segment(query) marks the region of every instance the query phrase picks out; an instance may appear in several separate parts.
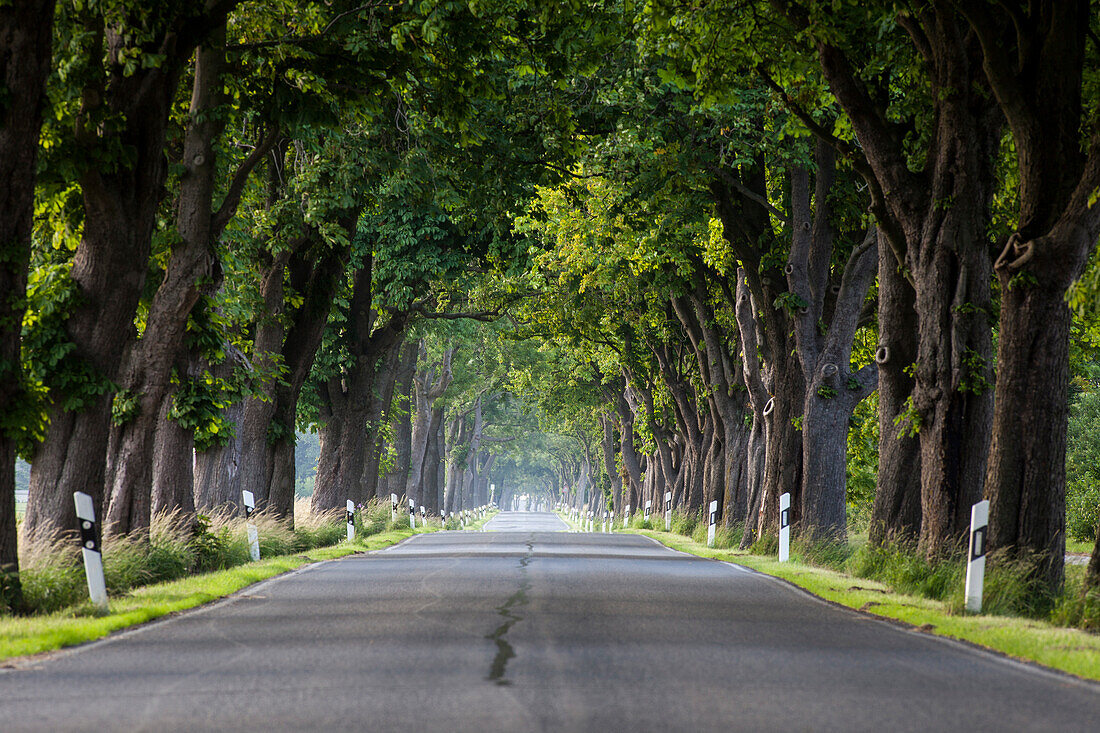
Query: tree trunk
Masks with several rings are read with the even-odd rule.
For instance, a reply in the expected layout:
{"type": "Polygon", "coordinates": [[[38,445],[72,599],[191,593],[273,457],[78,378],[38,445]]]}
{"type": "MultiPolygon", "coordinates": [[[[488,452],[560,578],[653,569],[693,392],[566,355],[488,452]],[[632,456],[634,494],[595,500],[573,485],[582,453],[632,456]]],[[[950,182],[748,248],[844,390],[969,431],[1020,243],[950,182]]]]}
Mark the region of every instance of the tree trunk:
{"type": "Polygon", "coordinates": [[[752,428],[748,439],[747,491],[746,519],[740,549],[748,549],[758,536],[757,529],[763,523],[763,481],[765,460],[767,419],[762,415],[754,415],[752,428]]]}
{"type": "MultiPolygon", "coordinates": [[[[1016,226],[995,266],[1001,289],[997,377],[986,493],[990,501],[989,547],[1006,548],[1039,561],[1032,578],[1040,580],[1051,597],[1061,589],[1064,574],[1065,464],[1067,420],[1068,346],[1070,315],[1065,304],[1066,291],[1081,275],[1100,235],[1100,208],[1095,202],[1100,185],[1100,131],[1095,124],[1095,94],[1086,71],[1095,67],[1088,54],[1090,36],[1095,54],[1095,7],[1087,0],[1064,1],[1028,7],[1027,23],[1020,24],[1014,8],[978,4],[959,6],[981,44],[983,69],[1013,137],[1019,177],[1019,207],[1016,226]]],[[[1095,554],[1089,571],[1095,577],[1095,554]]]]}
{"type": "Polygon", "coordinates": [[[919,431],[921,471],[921,550],[929,557],[959,548],[968,527],[970,506],[981,496],[988,452],[992,413],[990,259],[987,235],[1003,119],[978,60],[981,56],[976,33],[969,32],[953,5],[931,5],[908,17],[906,27],[921,40],[932,105],[925,113],[930,124],[926,132],[925,170],[912,170],[912,151],[887,119],[880,104],[869,94],[858,70],[840,48],[818,39],[818,56],[832,92],[848,114],[866,159],[853,161],[871,186],[872,210],[889,243],[904,261],[913,279],[919,334],[910,426],[919,431]]]}
{"type": "Polygon", "coordinates": [[[325,438],[318,464],[318,475],[312,502],[314,511],[340,508],[349,500],[363,504],[374,496],[378,477],[378,453],[381,449],[380,427],[383,423],[383,415],[392,397],[397,358],[408,314],[395,313],[385,325],[375,329],[375,314],[372,308],[372,260],[368,258],[356,274],[348,316],[348,349],[353,358],[352,366],[340,376],[330,378],[319,394],[327,404],[323,414],[338,424],[325,438]]]}
{"type": "Polygon", "coordinates": [[[741,359],[742,375],[752,415],[752,422],[747,441],[746,490],[746,516],[740,549],[748,549],[758,536],[758,528],[762,526],[764,518],[764,474],[767,438],[767,428],[773,403],[764,385],[758,353],[759,331],[754,300],[750,292],[745,273],[739,268],[737,275],[737,283],[734,304],[741,344],[741,359]]]}
{"type": "MultiPolygon", "coordinates": [[[[439,431],[442,419],[435,407],[435,403],[449,387],[453,377],[451,362],[454,350],[450,348],[445,351],[441,361],[430,366],[423,372],[417,372],[413,379],[416,401],[416,415],[412,433],[409,477],[405,489],[406,496],[417,497],[419,503],[434,511],[439,509],[439,503],[430,486],[437,486],[432,470],[439,458],[438,450],[432,462],[428,462],[429,445],[439,431]]],[[[428,355],[422,341],[419,347],[419,359],[423,363],[428,355]]]]}
{"type": "Polygon", "coordinates": [[[412,401],[413,379],[416,369],[420,343],[413,341],[404,343],[401,349],[394,390],[396,399],[391,409],[395,458],[393,467],[385,476],[380,492],[383,496],[393,493],[413,498],[415,502],[419,498],[406,490],[410,472],[412,445],[412,412],[414,408],[412,401]]]}
{"type": "MultiPolygon", "coordinates": [[[[361,479],[364,492],[368,499],[376,495],[380,479],[379,469],[384,448],[383,426],[390,421],[401,347],[400,336],[398,341],[388,345],[380,361],[372,389],[370,413],[368,417],[369,434],[366,446],[368,450],[361,479]]],[[[402,496],[403,492],[397,490],[398,497],[402,496]]]]}
{"type": "Polygon", "coordinates": [[[810,171],[801,168],[791,172],[791,208],[792,242],[785,271],[790,291],[801,303],[790,314],[798,356],[806,386],[802,418],[801,534],[808,539],[846,540],[847,433],[851,415],[857,404],[875,389],[878,369],[871,364],[853,373],[850,366],[852,345],[860,320],[864,301],[877,267],[878,232],[871,226],[835,275],[830,263],[836,258],[832,208],[828,201],[835,184],[835,159],[832,151],[819,141],[815,154],[814,191],[811,199],[810,171]]]}
{"type": "Polygon", "coordinates": [[[439,408],[434,411],[432,423],[435,427],[434,438],[430,444],[426,460],[426,471],[433,475],[431,484],[428,488],[432,498],[432,502],[437,512],[442,511],[446,473],[446,449],[444,419],[444,408],[439,408]]]}
{"type": "MultiPolygon", "coordinates": [[[[0,86],[4,91],[4,104],[0,105],[0,209],[0,407],[11,417],[18,415],[16,406],[26,403],[27,397],[20,362],[21,335],[30,252],[37,157],[45,82],[51,67],[51,46],[55,4],[46,0],[28,0],[0,7],[0,86]]],[[[14,473],[17,449],[16,430],[0,430],[0,609],[22,607],[22,593],[19,579],[14,494],[14,473]]]]}
{"type": "Polygon", "coordinates": [[[1034,283],[1013,284],[1011,271],[1000,272],[1002,300],[998,350],[998,368],[987,491],[990,502],[989,543],[990,548],[1013,548],[1015,552],[1032,553],[1040,565],[1036,574],[1052,594],[1063,584],[1065,543],[1065,457],[1068,416],[1069,348],[1070,313],[1064,297],[1070,279],[1064,276],[1085,266],[1073,267],[1072,258],[1047,244],[1028,266],[1028,271],[1039,276],[1034,283]],[[1058,261],[1040,261],[1050,256],[1058,261]]]}
{"type": "Polygon", "coordinates": [[[793,339],[789,346],[768,370],[772,389],[772,409],[766,418],[763,482],[761,493],[761,515],[756,530],[757,536],[777,531],[779,523],[779,495],[790,492],[792,524],[801,520],[802,461],[798,457],[802,456],[802,431],[795,423],[802,415],[805,399],[805,383],[797,357],[791,355],[794,346],[793,339]]]}
{"type": "Polygon", "coordinates": [[[602,437],[601,446],[604,469],[611,483],[613,509],[616,514],[620,513],[622,509],[622,479],[616,467],[616,445],[613,420],[609,415],[601,414],[600,419],[602,430],[602,437]]]}
{"type": "Polygon", "coordinates": [[[920,446],[916,436],[908,432],[905,416],[915,382],[907,370],[916,361],[918,317],[915,308],[915,295],[912,286],[902,273],[895,253],[888,246],[879,246],[878,312],[879,344],[876,354],[879,375],[878,404],[879,450],[878,471],[868,541],[880,547],[890,542],[915,543],[919,535],[921,523],[920,446]]]}
{"type": "Polygon", "coordinates": [[[452,420],[447,432],[448,437],[445,446],[447,458],[446,465],[446,478],[443,505],[443,510],[448,514],[455,511],[466,469],[466,462],[469,456],[468,451],[469,428],[465,416],[459,415],[452,420]]]}
{"type": "Polygon", "coordinates": [[[163,400],[154,440],[154,461],[152,469],[152,503],[151,510],[153,515],[177,512],[182,519],[189,523],[195,516],[194,469],[194,437],[193,433],[168,416],[171,405],[171,395],[163,400]]]}
{"type": "Polygon", "coordinates": [[[197,52],[189,124],[184,138],[183,159],[188,172],[182,177],[177,217],[178,242],[173,246],[163,279],[151,302],[142,337],[128,349],[120,381],[121,393],[137,399],[137,412],[122,424],[113,426],[110,442],[117,454],[109,457],[105,491],[109,499],[107,521],[114,533],[148,533],[154,455],[153,442],[162,403],[171,386],[171,372],[179,354],[184,351],[188,317],[200,296],[200,282],[220,271],[214,260],[215,242],[234,213],[247,177],[273,145],[275,135],[266,135],[235,174],[222,206],[215,212],[213,205],[218,169],[214,144],[225,124],[215,111],[223,99],[221,77],[224,66],[224,31],[220,31],[197,52]]]}
{"type": "Polygon", "coordinates": [[[1100,521],[1098,521],[1096,532],[1096,537],[1090,559],[1086,569],[1086,574],[1082,591],[1082,596],[1090,593],[1100,593],[1100,521]]]}
{"type": "MultiPolygon", "coordinates": [[[[318,260],[304,241],[292,249],[286,268],[288,282],[293,291],[302,297],[301,304],[294,311],[284,335],[275,318],[265,317],[257,328],[256,349],[257,359],[276,350],[281,352],[283,373],[266,402],[254,399],[246,401],[242,431],[241,488],[254,492],[257,508],[267,507],[276,517],[293,522],[294,480],[294,446],[297,403],[303,386],[310,372],[322,339],[329,312],[349,255],[348,248],[328,248],[318,260]]],[[[282,278],[276,262],[264,284],[266,314],[275,315],[283,309],[281,284],[276,287],[271,281],[281,282],[282,278]]],[[[342,213],[337,224],[346,232],[352,232],[358,221],[358,210],[342,213]]]]}
{"type": "Polygon", "coordinates": [[[235,425],[234,435],[225,446],[216,446],[196,453],[194,475],[196,509],[201,512],[208,512],[225,507],[238,508],[241,502],[240,466],[242,450],[241,434],[245,408],[244,403],[238,402],[226,408],[224,415],[227,421],[235,425]]]}
{"type": "Polygon", "coordinates": [[[619,419],[620,441],[620,453],[622,457],[624,480],[624,504],[630,505],[633,510],[637,510],[642,494],[642,470],[641,461],[634,442],[635,436],[634,426],[635,416],[628,403],[625,396],[626,385],[624,381],[621,389],[616,390],[615,401],[616,409],[619,419]]]}
{"type": "MultiPolygon", "coordinates": [[[[90,73],[77,136],[89,162],[104,154],[114,162],[108,166],[94,165],[79,174],[84,214],[82,238],[72,261],[70,277],[80,295],[65,324],[68,336],[76,348],[70,356],[103,386],[117,381],[126,348],[133,338],[133,322],[147,272],[153,231],[164,190],[167,167],[164,153],[166,132],[182,70],[205,35],[225,22],[228,4],[209,15],[204,8],[195,15],[171,14],[149,21],[145,16],[112,18],[113,31],[99,36],[104,67],[90,73]],[[106,62],[121,50],[131,24],[146,23],[144,47],[165,50],[161,63],[133,70],[123,64],[106,62]],[[124,123],[119,126],[85,125],[87,115],[112,114],[124,123]],[[120,159],[118,149],[128,153],[120,159]]],[[[76,526],[72,492],[82,491],[91,495],[97,516],[104,516],[104,459],[110,426],[111,400],[100,395],[64,395],[54,389],[49,430],[32,467],[30,498],[24,528],[28,536],[52,536],[76,526]],[[79,406],[70,411],[62,406],[74,396],[79,406]]]]}
{"type": "MultiPolygon", "coordinates": [[[[240,491],[251,491],[258,508],[263,508],[266,504],[273,462],[269,432],[275,411],[273,395],[266,398],[250,397],[245,399],[237,427],[240,445],[238,480],[240,491]]],[[[274,372],[284,343],[285,330],[281,316],[284,310],[284,274],[291,252],[286,250],[268,262],[260,287],[264,316],[256,326],[253,342],[252,359],[254,368],[261,373],[269,374],[274,372]]],[[[233,503],[242,506],[240,496],[233,498],[233,503]]]]}

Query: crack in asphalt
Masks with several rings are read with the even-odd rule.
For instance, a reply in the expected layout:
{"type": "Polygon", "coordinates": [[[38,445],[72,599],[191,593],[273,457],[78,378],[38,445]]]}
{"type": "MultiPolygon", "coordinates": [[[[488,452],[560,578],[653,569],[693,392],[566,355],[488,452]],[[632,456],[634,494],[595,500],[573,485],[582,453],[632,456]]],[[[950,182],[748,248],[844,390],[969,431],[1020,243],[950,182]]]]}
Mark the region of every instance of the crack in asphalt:
{"type": "Polygon", "coordinates": [[[493,641],[497,647],[497,652],[491,664],[489,674],[486,679],[500,686],[507,686],[511,682],[504,677],[509,660],[515,657],[514,648],[505,637],[512,626],[524,618],[515,609],[527,604],[527,594],[531,586],[527,571],[528,564],[532,558],[533,550],[533,537],[526,542],[527,552],[519,561],[521,580],[519,589],[495,610],[505,620],[493,632],[485,637],[493,641]]]}

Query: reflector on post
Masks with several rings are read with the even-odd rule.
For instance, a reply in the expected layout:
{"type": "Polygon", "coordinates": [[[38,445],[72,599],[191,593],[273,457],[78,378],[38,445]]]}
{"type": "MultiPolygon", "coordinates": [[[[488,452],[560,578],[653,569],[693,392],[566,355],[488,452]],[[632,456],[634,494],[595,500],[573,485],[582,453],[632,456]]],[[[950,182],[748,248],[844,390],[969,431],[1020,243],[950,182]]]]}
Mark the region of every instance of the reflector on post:
{"type": "Polygon", "coordinates": [[[109,610],[101,551],[99,541],[99,534],[92,497],[85,492],[74,492],[75,508],[79,526],[83,559],[89,591],[89,597],[100,613],[106,614],[109,610]]]}
{"type": "Polygon", "coordinates": [[[242,492],[243,503],[245,508],[245,515],[247,520],[247,532],[251,559],[257,562],[260,558],[260,553],[258,541],[258,530],[251,518],[255,511],[255,501],[253,492],[246,490],[242,492]]]}
{"type": "Polygon", "coordinates": [[[971,527],[967,568],[965,584],[966,610],[976,613],[980,612],[982,607],[987,533],[988,526],[989,500],[984,500],[972,505],[971,527]]]}
{"type": "Polygon", "coordinates": [[[780,519],[779,542],[779,562],[787,562],[789,558],[790,524],[790,493],[785,493],[780,496],[780,519]]]}
{"type": "Polygon", "coordinates": [[[717,514],[717,501],[710,501],[709,508],[708,536],[707,547],[713,547],[714,545],[716,526],[717,514]]]}

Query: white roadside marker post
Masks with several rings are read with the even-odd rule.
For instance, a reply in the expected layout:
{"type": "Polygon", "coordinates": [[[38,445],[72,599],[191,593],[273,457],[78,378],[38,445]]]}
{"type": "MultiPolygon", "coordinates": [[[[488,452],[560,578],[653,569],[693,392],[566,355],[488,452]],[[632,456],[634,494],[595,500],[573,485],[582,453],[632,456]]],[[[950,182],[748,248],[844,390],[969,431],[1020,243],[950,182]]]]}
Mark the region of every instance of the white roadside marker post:
{"type": "Polygon", "coordinates": [[[709,507],[708,537],[707,543],[708,547],[714,547],[717,515],[717,501],[715,500],[710,502],[709,507]]]}
{"type": "Polygon", "coordinates": [[[396,493],[391,493],[391,520],[393,523],[397,523],[398,506],[398,502],[396,493]]]}
{"type": "Polygon", "coordinates": [[[965,584],[966,610],[975,613],[980,613],[982,605],[986,549],[986,539],[988,523],[989,501],[983,500],[972,506],[968,561],[965,584]]]}
{"type": "Polygon", "coordinates": [[[252,561],[258,561],[260,558],[260,553],[258,541],[258,530],[251,518],[255,511],[255,501],[253,492],[245,490],[242,494],[247,524],[246,526],[250,552],[252,561]]]}
{"type": "Polygon", "coordinates": [[[416,508],[414,500],[410,499],[409,498],[410,526],[411,529],[416,529],[416,508]]]}
{"type": "Polygon", "coordinates": [[[666,492],[664,497],[665,501],[665,531],[667,532],[671,531],[672,496],[672,492],[666,492]]]}
{"type": "Polygon", "coordinates": [[[426,510],[424,505],[420,505],[421,525],[426,527],[426,510]]]}
{"type": "Polygon", "coordinates": [[[603,532],[606,533],[609,531],[608,526],[609,513],[605,510],[604,515],[603,528],[603,532]]]}
{"type": "Polygon", "coordinates": [[[103,565],[93,501],[88,493],[74,492],[75,507],[80,529],[82,552],[90,599],[100,613],[105,614],[109,612],[103,565]]]}
{"type": "Polygon", "coordinates": [[[354,517],[355,507],[353,502],[349,499],[346,503],[347,540],[350,542],[354,540],[355,536],[354,517]]]}
{"type": "Polygon", "coordinates": [[[652,504],[652,500],[646,500],[644,508],[644,521],[648,522],[650,517],[652,504]]]}
{"type": "Polygon", "coordinates": [[[780,519],[779,542],[779,562],[785,562],[789,561],[790,528],[790,493],[785,493],[780,496],[780,519]]]}
{"type": "Polygon", "coordinates": [[[631,518],[631,506],[627,503],[624,510],[624,528],[628,526],[631,518]]]}

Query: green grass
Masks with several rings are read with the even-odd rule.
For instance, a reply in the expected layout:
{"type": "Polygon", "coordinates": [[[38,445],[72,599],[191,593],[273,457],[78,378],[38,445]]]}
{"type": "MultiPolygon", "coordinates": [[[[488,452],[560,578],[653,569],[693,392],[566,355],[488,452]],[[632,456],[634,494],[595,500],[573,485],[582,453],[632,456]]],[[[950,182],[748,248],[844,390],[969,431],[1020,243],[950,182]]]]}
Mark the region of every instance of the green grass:
{"type": "Polygon", "coordinates": [[[167,582],[144,586],[110,599],[110,613],[99,618],[88,601],[47,614],[0,617],[0,659],[36,654],[95,640],[113,632],[220,599],[251,585],[311,563],[385,548],[416,534],[438,531],[439,525],[430,525],[414,531],[408,528],[390,530],[334,545],[313,549],[300,553],[273,557],[256,562],[167,582]]]}
{"type": "Polygon", "coordinates": [[[953,600],[941,600],[897,592],[883,582],[857,577],[838,570],[795,562],[779,563],[776,558],[714,548],[677,534],[660,531],[638,531],[673,549],[699,556],[735,563],[787,581],[833,603],[873,615],[906,623],[932,634],[967,641],[1022,660],[1031,661],[1088,679],[1100,680],[1100,635],[1040,620],[993,614],[972,615],[956,610],[953,600]]]}
{"type": "Polygon", "coordinates": [[[1067,553],[1084,554],[1091,555],[1094,546],[1094,542],[1089,542],[1077,540],[1067,537],[1066,544],[1066,549],[1067,553]]]}

